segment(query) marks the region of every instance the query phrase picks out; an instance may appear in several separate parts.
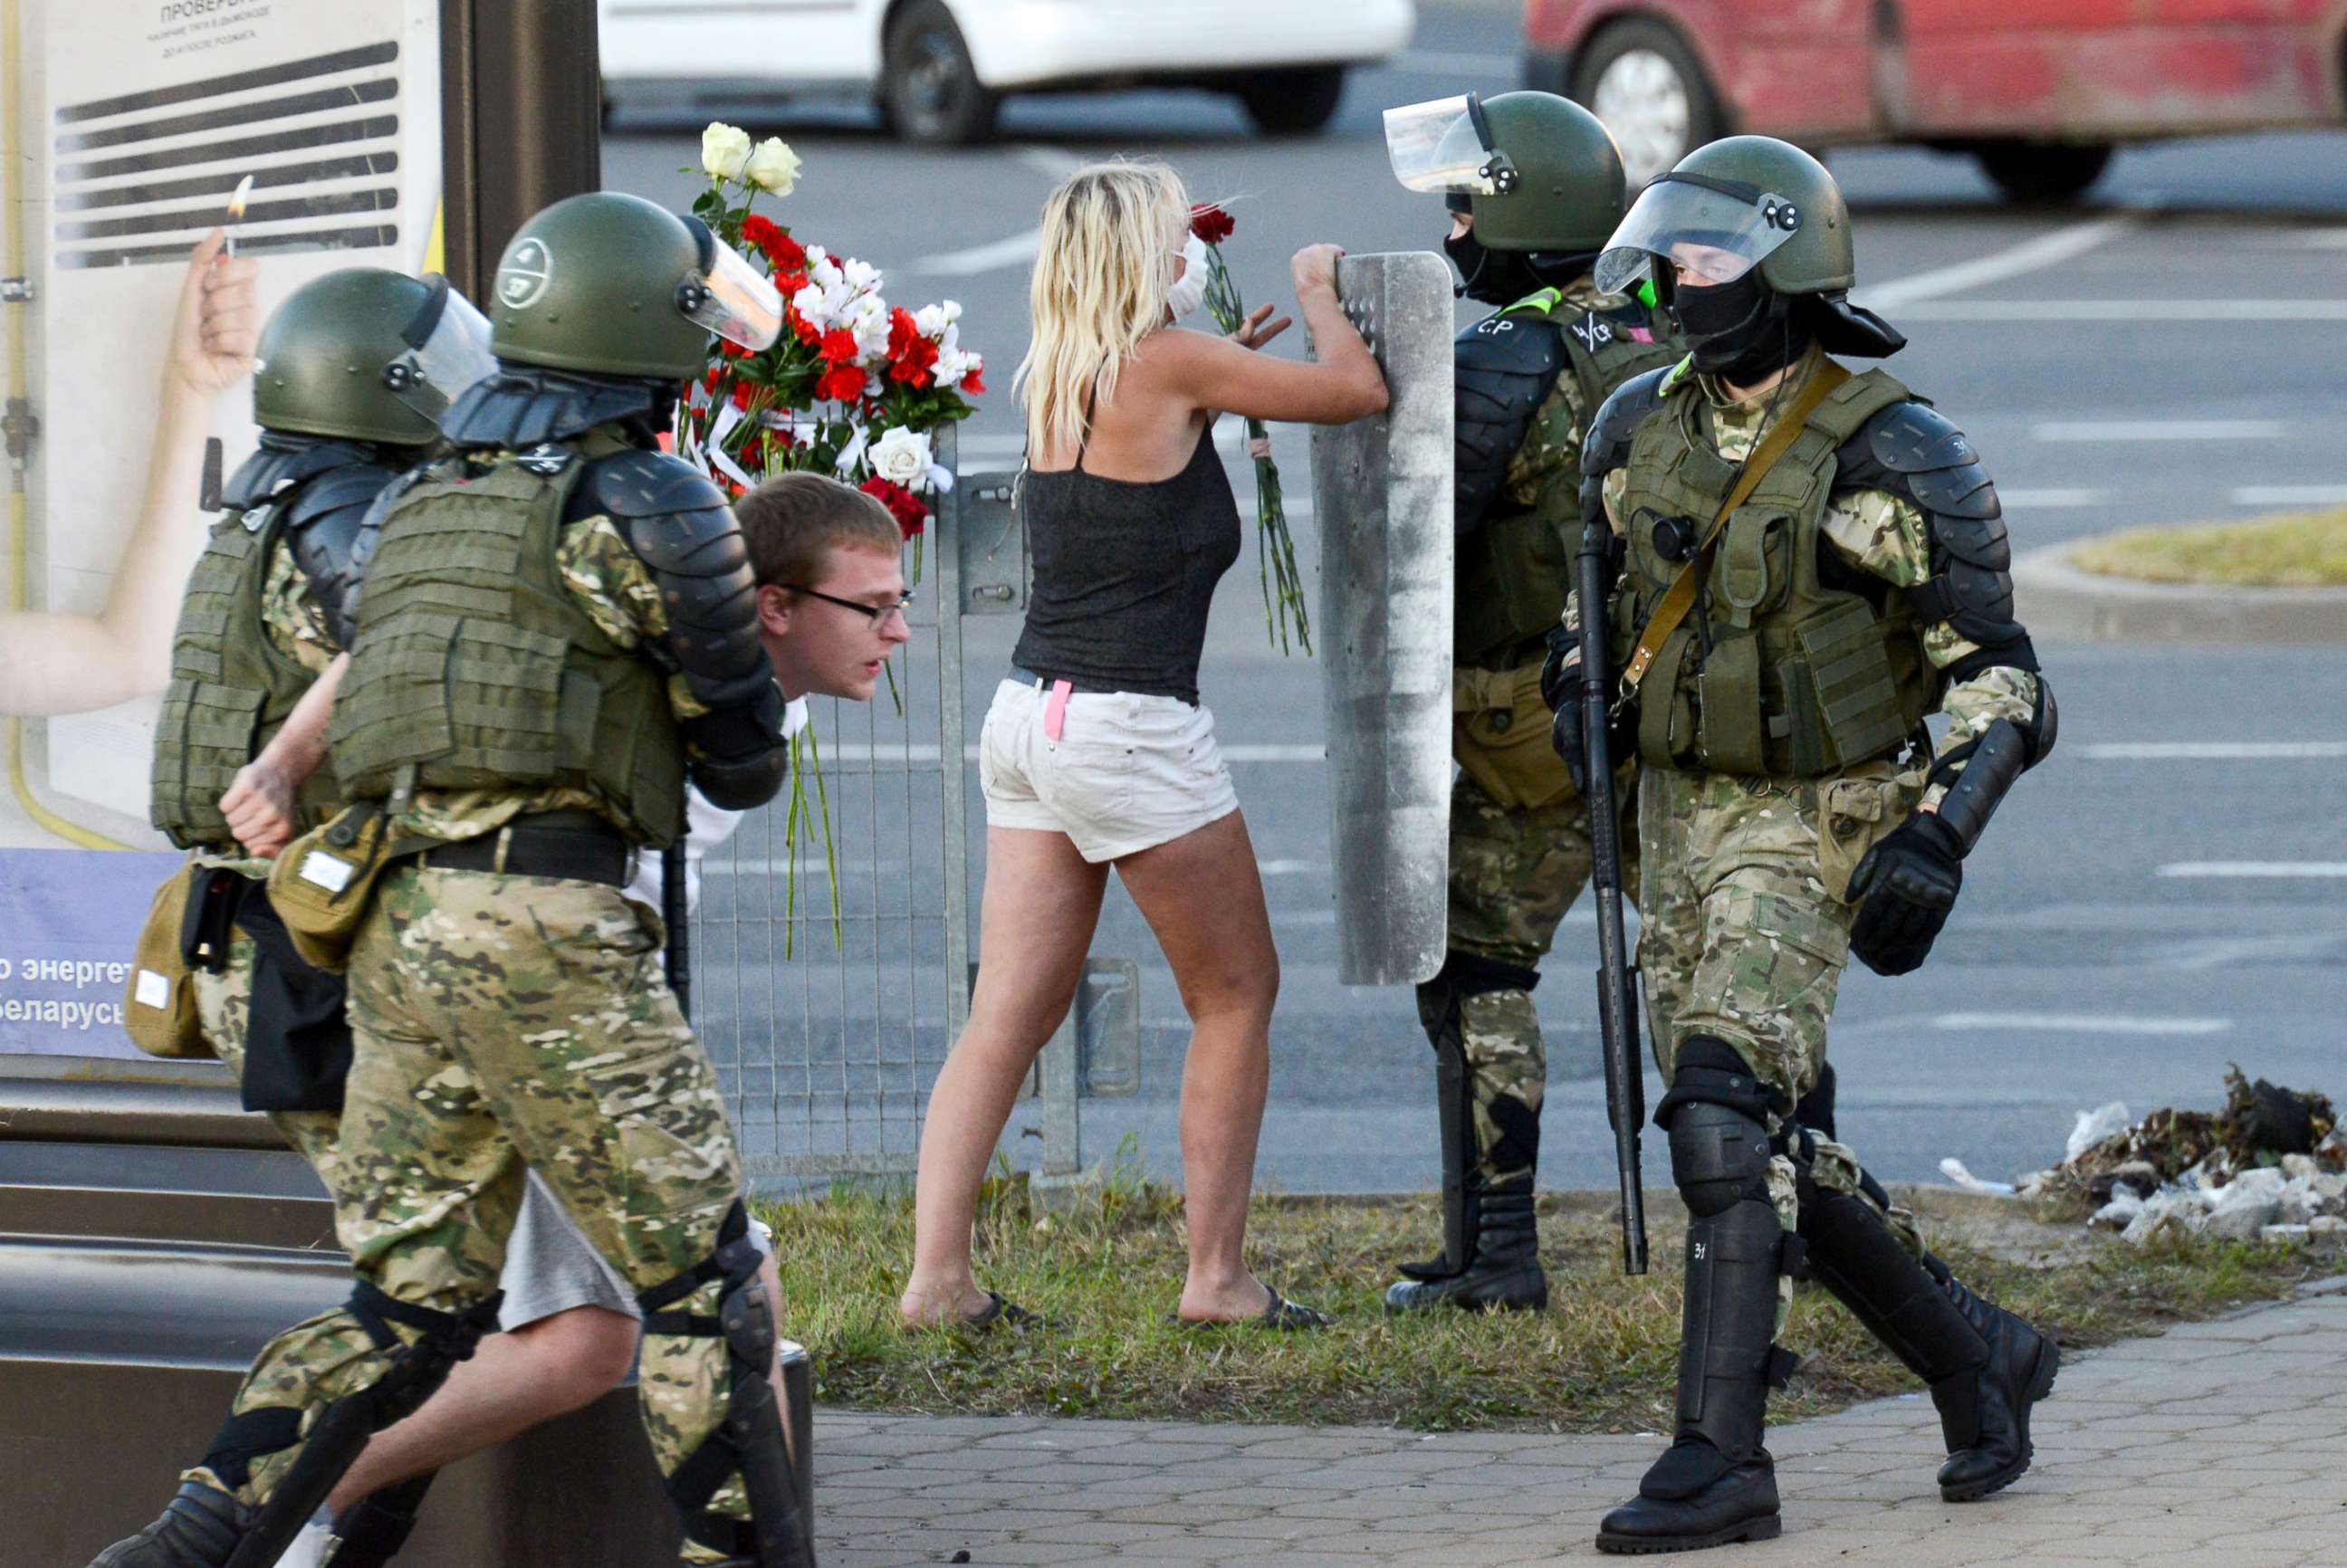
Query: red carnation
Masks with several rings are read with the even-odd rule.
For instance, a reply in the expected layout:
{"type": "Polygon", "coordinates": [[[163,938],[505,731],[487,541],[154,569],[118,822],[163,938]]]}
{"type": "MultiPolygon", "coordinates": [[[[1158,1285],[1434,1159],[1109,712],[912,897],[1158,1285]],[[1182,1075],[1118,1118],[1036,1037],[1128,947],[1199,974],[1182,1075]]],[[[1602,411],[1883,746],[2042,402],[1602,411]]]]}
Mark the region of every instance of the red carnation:
{"type": "Polygon", "coordinates": [[[876,477],[865,482],[859,488],[881,501],[897,523],[902,537],[908,540],[924,532],[930,513],[926,505],[903,487],[887,479],[876,477]]]}
{"type": "Polygon", "coordinates": [[[1208,245],[1218,244],[1235,232],[1235,220],[1227,211],[1216,204],[1197,204],[1192,208],[1191,231],[1208,245]]]}
{"type": "Polygon", "coordinates": [[[731,390],[731,400],[735,407],[746,409],[757,389],[753,384],[746,382],[736,382],[731,390]]]}
{"type": "Polygon", "coordinates": [[[794,308],[787,308],[786,318],[792,330],[803,343],[812,346],[820,344],[823,335],[822,332],[794,308]]]}
{"type": "Polygon", "coordinates": [[[843,402],[852,402],[861,398],[866,383],[866,375],[862,367],[847,364],[827,371],[816,381],[815,391],[817,398],[843,402]]]}
{"type": "Polygon", "coordinates": [[[960,390],[973,395],[985,393],[987,389],[982,381],[982,365],[980,369],[974,369],[965,374],[959,384],[960,390]]]}
{"type": "Polygon", "coordinates": [[[845,328],[835,328],[821,335],[820,354],[826,364],[833,366],[850,364],[858,358],[860,351],[854,333],[845,328]]]}
{"type": "Polygon", "coordinates": [[[800,273],[800,286],[804,286],[807,257],[806,252],[789,233],[777,226],[775,236],[772,243],[764,247],[778,271],[800,273]]]}

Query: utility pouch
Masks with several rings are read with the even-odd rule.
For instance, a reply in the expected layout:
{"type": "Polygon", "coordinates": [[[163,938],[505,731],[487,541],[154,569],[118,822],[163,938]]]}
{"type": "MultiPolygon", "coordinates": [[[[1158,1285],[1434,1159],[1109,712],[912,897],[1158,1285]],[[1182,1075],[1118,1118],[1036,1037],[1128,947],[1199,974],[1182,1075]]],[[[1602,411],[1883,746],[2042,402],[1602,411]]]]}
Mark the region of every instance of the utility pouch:
{"type": "Polygon", "coordinates": [[[379,803],[366,802],[349,806],[329,822],[294,840],[278,856],[268,881],[268,899],[300,958],[330,975],[344,973],[356,932],[371,904],[375,884],[390,865],[388,821],[379,803]]]}
{"type": "Polygon", "coordinates": [[[1460,668],[1454,675],[1454,753],[1463,773],[1496,804],[1509,809],[1540,808],[1556,804],[1573,795],[1571,774],[1551,743],[1552,714],[1540,692],[1540,665],[1531,664],[1499,672],[1460,668]]]}
{"type": "Polygon", "coordinates": [[[1765,775],[1768,770],[1761,682],[1761,640],[1758,635],[1732,635],[1717,643],[1703,661],[1699,681],[1699,753],[1703,765],[1711,771],[1741,775],[1765,775]]]}
{"type": "Polygon", "coordinates": [[[1829,896],[1839,900],[1847,899],[1850,884],[1860,862],[1874,845],[1898,828],[1922,796],[1926,774],[1920,768],[1894,774],[1871,773],[1832,779],[1823,784],[1819,799],[1820,876],[1829,896]]]}
{"type": "Polygon", "coordinates": [[[238,922],[255,946],[241,1089],[244,1109],[260,1112],[340,1112],[352,1060],[352,1036],[346,1016],[347,986],[341,976],[323,971],[304,959],[263,890],[256,886],[246,894],[238,922]]]}
{"type": "Polygon", "coordinates": [[[210,1059],[216,1055],[202,1035],[190,967],[182,953],[193,883],[205,874],[190,863],[173,874],[158,889],[137,943],[123,1011],[126,1030],[136,1046],[149,1055],[170,1060],[210,1059]]]}

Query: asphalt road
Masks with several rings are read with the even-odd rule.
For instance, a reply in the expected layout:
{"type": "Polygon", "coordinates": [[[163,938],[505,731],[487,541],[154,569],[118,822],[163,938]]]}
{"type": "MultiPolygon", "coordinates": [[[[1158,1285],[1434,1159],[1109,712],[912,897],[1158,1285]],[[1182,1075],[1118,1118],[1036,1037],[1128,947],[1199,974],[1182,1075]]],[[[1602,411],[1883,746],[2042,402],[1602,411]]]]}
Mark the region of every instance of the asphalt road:
{"type": "MultiPolygon", "coordinates": [[[[2282,1083],[2347,1092],[2338,1015],[2347,993],[2347,835],[2333,785],[2347,752],[2347,647],[2260,650],[2045,646],[2064,715],[2060,754],[2014,795],[1972,862],[1954,923],[1923,971],[1894,982],[1852,968],[1834,1030],[1844,1135],[1885,1179],[1934,1179],[1943,1155],[2000,1178],[2058,1159],[2075,1112],[2116,1099],[2134,1106],[2215,1103],[2228,1060],[2282,1083]]],[[[2127,152],[2078,207],[2014,210],[1962,159],[1914,150],[1846,151],[1830,160],[1852,198],[1866,297],[1913,340],[1892,367],[1971,433],[1999,481],[2021,549],[2137,524],[2178,524],[2346,499],[2347,134],[2231,138],[2127,152]]],[[[1430,6],[1411,55],[1356,79],[1333,132],[1302,143],[1255,140],[1234,105],[1171,92],[1013,103],[1000,146],[963,153],[916,153],[884,139],[860,107],[727,104],[723,116],[792,140],[807,161],[800,190],[775,210],[800,236],[882,264],[899,302],[960,299],[966,343],[990,354],[993,392],[965,432],[964,469],[1014,466],[1020,440],[1009,382],[1024,345],[1026,266],[1040,200],[1081,160],[1126,151],[1171,158],[1199,197],[1228,200],[1241,227],[1227,250],[1249,300],[1285,299],[1286,257],[1301,243],[1331,239],[1356,251],[1431,248],[1443,222],[1439,204],[1395,187],[1385,168],[1377,112],[1389,104],[1512,85],[1513,38],[1504,12],[1430,6]]],[[[1252,543],[1219,594],[1203,677],[1266,869],[1285,969],[1261,1173],[1268,1185],[1299,1191],[1423,1189],[1436,1180],[1430,1064],[1409,996],[1336,985],[1317,670],[1266,648],[1252,543]]],[[[1584,909],[1567,920],[1539,996],[1553,1050],[1543,1180],[1565,1187],[1609,1184],[1590,1003],[1594,934],[1584,909]]],[[[1140,958],[1145,1050],[1141,1094],[1087,1106],[1085,1157],[1105,1159],[1129,1132],[1151,1173],[1177,1180],[1176,1100],[1185,1028],[1171,979],[1131,904],[1114,893],[1093,950],[1140,958]]],[[[682,204],[707,107],[626,108],[604,149],[609,182],[682,204]]],[[[933,948],[934,858],[877,816],[846,872],[884,881],[913,948],[933,948]]],[[[972,731],[1017,627],[973,620],[965,637],[972,731]]],[[[930,1047],[906,1038],[888,1080],[897,1143],[930,1047]]],[[[1276,436],[1291,503],[1309,503],[1304,434],[1276,436]]],[[[774,984],[744,951],[714,989],[774,984]]],[[[829,1079],[770,1072],[776,1101],[829,1079]]],[[[1301,555],[1315,556],[1308,504],[1293,505],[1301,555]]],[[[1667,1180],[1659,1139],[1648,1139],[1649,1180],[1667,1180]]]]}

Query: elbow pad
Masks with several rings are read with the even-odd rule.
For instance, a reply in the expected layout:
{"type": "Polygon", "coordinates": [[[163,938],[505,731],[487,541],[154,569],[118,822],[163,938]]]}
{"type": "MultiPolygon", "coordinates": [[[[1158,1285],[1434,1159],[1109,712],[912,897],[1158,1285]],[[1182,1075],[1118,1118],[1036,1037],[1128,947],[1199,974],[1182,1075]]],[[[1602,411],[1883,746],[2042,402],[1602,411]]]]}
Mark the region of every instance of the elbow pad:
{"type": "Polygon", "coordinates": [[[785,703],[770,678],[750,702],[721,709],[679,724],[680,734],[689,748],[688,775],[712,803],[726,810],[747,811],[767,804],[779,793],[788,775],[789,743],[780,734],[785,703]]]}
{"type": "Polygon", "coordinates": [[[727,708],[756,701],[761,688],[772,688],[772,672],[759,640],[756,589],[744,542],[723,493],[705,477],[680,460],[661,453],[627,452],[597,462],[580,481],[594,507],[613,520],[634,552],[652,570],[671,628],[660,654],[664,663],[683,676],[695,699],[712,708],[727,708]]]}

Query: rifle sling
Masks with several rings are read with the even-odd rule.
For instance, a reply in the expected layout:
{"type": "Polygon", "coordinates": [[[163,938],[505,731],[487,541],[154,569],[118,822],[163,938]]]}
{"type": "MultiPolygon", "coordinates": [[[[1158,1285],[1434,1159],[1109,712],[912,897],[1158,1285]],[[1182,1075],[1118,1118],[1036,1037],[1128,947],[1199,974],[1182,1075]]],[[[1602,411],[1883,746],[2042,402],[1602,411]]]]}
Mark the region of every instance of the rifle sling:
{"type": "Polygon", "coordinates": [[[1742,505],[1806,426],[1809,416],[1850,376],[1849,372],[1832,360],[1823,360],[1808,385],[1746,461],[1736,484],[1708,528],[1695,556],[1668,588],[1639,637],[1622,676],[1622,697],[1634,694],[1661,648],[1693,608],[1720,533],[1730,515],[1742,505]]]}

